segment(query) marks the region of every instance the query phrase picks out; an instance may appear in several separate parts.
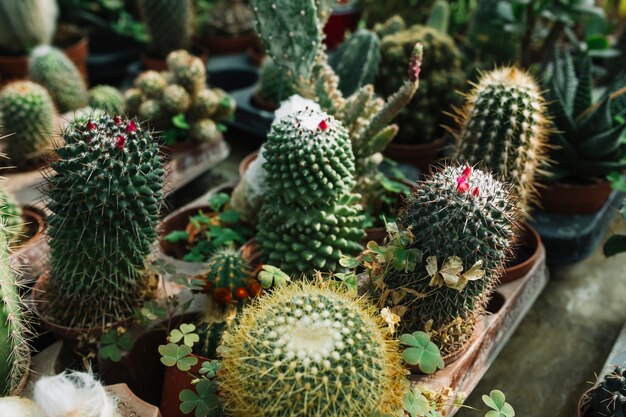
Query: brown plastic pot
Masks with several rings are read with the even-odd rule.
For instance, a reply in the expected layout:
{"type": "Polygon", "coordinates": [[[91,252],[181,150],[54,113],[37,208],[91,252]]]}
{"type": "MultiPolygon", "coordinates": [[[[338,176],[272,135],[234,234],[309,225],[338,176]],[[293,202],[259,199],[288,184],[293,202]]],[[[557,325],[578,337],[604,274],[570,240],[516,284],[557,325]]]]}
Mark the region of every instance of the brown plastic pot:
{"type": "MultiPolygon", "coordinates": [[[[149,52],[140,54],[141,60],[145,69],[149,70],[158,71],[166,71],[167,69],[166,59],[152,55],[149,52]]],[[[209,51],[203,47],[198,48],[194,48],[188,52],[199,58],[204,62],[208,61],[209,55],[209,51]]]]}
{"type": "Polygon", "coordinates": [[[440,138],[432,142],[423,144],[414,144],[390,143],[384,151],[384,155],[398,162],[411,164],[418,167],[422,173],[427,173],[431,164],[438,159],[441,150],[444,144],[444,138],[440,138]]]}
{"type": "Polygon", "coordinates": [[[608,199],[612,191],[610,183],[606,181],[600,181],[592,184],[577,184],[557,183],[551,184],[544,188],[540,189],[540,199],[541,205],[545,211],[561,214],[588,214],[597,212],[602,208],[608,199]]]}
{"type": "Polygon", "coordinates": [[[167,367],[165,371],[163,382],[163,387],[160,406],[159,407],[164,417],[188,417],[179,410],[180,402],[179,395],[182,390],[186,389],[195,390],[191,380],[200,376],[199,371],[203,362],[211,360],[197,355],[190,354],[198,359],[198,363],[187,372],[180,371],[177,367],[167,367]]]}
{"type": "Polygon", "coordinates": [[[531,225],[524,223],[522,226],[522,233],[518,247],[518,253],[531,254],[523,259],[516,259],[514,264],[506,268],[501,277],[500,278],[500,284],[503,284],[517,280],[527,275],[537,261],[539,255],[541,244],[541,237],[531,225]]]}
{"type": "Polygon", "coordinates": [[[262,110],[269,112],[273,112],[279,107],[276,103],[272,101],[268,101],[264,99],[257,93],[256,93],[252,96],[251,101],[252,105],[262,110]]]}
{"type": "Polygon", "coordinates": [[[234,36],[226,36],[208,35],[202,38],[201,41],[202,45],[205,46],[212,55],[230,55],[244,52],[249,48],[255,45],[257,41],[257,36],[253,32],[253,34],[234,36]]]}

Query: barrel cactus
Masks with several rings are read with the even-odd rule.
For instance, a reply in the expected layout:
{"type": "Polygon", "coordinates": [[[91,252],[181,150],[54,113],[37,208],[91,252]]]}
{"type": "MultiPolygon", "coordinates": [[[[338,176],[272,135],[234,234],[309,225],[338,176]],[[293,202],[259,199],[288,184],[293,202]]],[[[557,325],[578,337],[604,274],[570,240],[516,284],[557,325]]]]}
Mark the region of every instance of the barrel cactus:
{"type": "Polygon", "coordinates": [[[50,44],[55,33],[58,14],[58,8],[56,0],[3,0],[0,4],[0,49],[11,53],[25,55],[31,49],[39,45],[50,44]]]}
{"type": "Polygon", "coordinates": [[[0,219],[0,396],[13,396],[29,365],[30,353],[28,346],[28,332],[23,310],[24,305],[21,299],[17,281],[16,272],[12,269],[9,258],[10,252],[9,246],[10,240],[5,224],[0,219]]]}
{"type": "Polygon", "coordinates": [[[99,85],[90,89],[88,103],[90,107],[103,110],[105,112],[111,115],[120,115],[125,111],[124,98],[120,91],[114,87],[106,85],[99,85]]]}
{"type": "Polygon", "coordinates": [[[398,218],[399,226],[413,234],[414,240],[409,246],[423,252],[423,258],[412,271],[392,269],[383,279],[385,288],[394,291],[411,290],[401,302],[409,307],[402,317],[400,324],[403,332],[431,330],[435,341],[444,354],[456,350],[470,338],[478,315],[483,312],[490,293],[496,283],[506,257],[512,249],[516,234],[515,224],[518,218],[518,210],[515,205],[516,201],[508,187],[482,171],[460,166],[448,166],[436,172],[421,182],[408,199],[398,218]]]}
{"type": "Polygon", "coordinates": [[[132,120],[106,116],[69,128],[64,135],[65,145],[56,150],[60,159],[51,164],[56,174],[47,178],[47,205],[52,214],[49,218],[50,272],[45,295],[44,314],[56,322],[77,327],[99,327],[125,319],[150,295],[155,278],[145,271],[145,261],[155,237],[159,219],[164,173],[157,143],[150,134],[132,120]]]}
{"type": "Polygon", "coordinates": [[[84,80],[78,69],[70,59],[59,49],[47,45],[43,45],[34,49],[30,56],[29,77],[31,80],[40,84],[47,88],[61,113],[72,111],[87,105],[88,99],[88,94],[86,85],[84,80]]]}
{"type": "Polygon", "coordinates": [[[159,57],[164,58],[171,52],[180,49],[189,49],[191,42],[193,23],[193,5],[191,0],[139,0],[139,6],[143,19],[146,24],[150,38],[150,46],[153,53],[159,57]]]}
{"type": "Polygon", "coordinates": [[[0,92],[0,111],[2,119],[2,135],[11,135],[5,139],[7,154],[11,162],[21,168],[25,168],[37,164],[49,152],[52,147],[56,113],[55,107],[49,93],[44,87],[29,81],[18,81],[5,86],[0,92]]]}
{"type": "Polygon", "coordinates": [[[22,210],[13,197],[13,196],[3,189],[0,189],[0,219],[6,230],[6,236],[10,244],[18,241],[24,231],[25,225],[22,215],[22,210]]]}
{"type": "Polygon", "coordinates": [[[213,6],[209,11],[206,21],[201,26],[201,30],[205,36],[219,36],[230,37],[250,35],[254,35],[254,15],[252,10],[245,0],[222,0],[213,6]]]}
{"type": "Polygon", "coordinates": [[[210,259],[207,265],[207,270],[203,277],[206,282],[205,290],[211,293],[215,301],[222,306],[233,302],[239,303],[244,301],[252,295],[256,295],[259,289],[252,279],[252,269],[248,260],[243,257],[240,251],[230,248],[225,248],[216,252],[210,259]]]}
{"type": "Polygon", "coordinates": [[[399,126],[399,131],[396,141],[404,143],[428,143],[440,137],[444,132],[440,125],[450,121],[444,112],[452,110],[452,106],[460,104],[461,100],[457,92],[465,87],[465,73],[461,65],[461,54],[451,37],[430,27],[417,25],[399,30],[405,25],[397,23],[402,21],[397,18],[385,25],[377,27],[377,31],[387,33],[381,40],[381,60],[379,73],[375,84],[377,91],[385,97],[394,93],[404,82],[406,75],[406,65],[413,53],[414,45],[418,42],[422,44],[424,52],[424,58],[421,65],[422,70],[421,87],[413,97],[411,102],[401,111],[396,120],[399,126]],[[395,32],[386,30],[392,22],[395,32]]]}
{"type": "Polygon", "coordinates": [[[467,94],[465,106],[457,110],[456,118],[459,130],[456,134],[458,141],[456,156],[460,161],[483,167],[496,174],[504,181],[512,185],[519,198],[520,208],[526,211],[537,196],[537,183],[548,164],[548,136],[550,132],[546,106],[539,87],[529,74],[514,67],[504,67],[484,74],[471,92],[467,94]]]}
{"type": "Polygon", "coordinates": [[[585,416],[594,417],[617,417],[626,415],[626,369],[621,366],[617,366],[601,380],[587,396],[584,401],[589,404],[590,412],[585,416]]]}
{"type": "Polygon", "coordinates": [[[167,58],[167,66],[172,75],[173,81],[184,88],[189,95],[196,95],[206,87],[206,68],[204,62],[200,59],[191,55],[185,51],[179,50],[169,54],[167,58]]]}
{"type": "Polygon", "coordinates": [[[404,373],[396,340],[391,339],[380,316],[362,299],[356,299],[348,294],[310,284],[296,284],[277,289],[243,310],[238,322],[224,336],[221,349],[223,367],[217,377],[225,402],[225,410],[232,416],[283,416],[306,415],[321,417],[369,417],[378,412],[390,412],[401,407],[404,373]]]}

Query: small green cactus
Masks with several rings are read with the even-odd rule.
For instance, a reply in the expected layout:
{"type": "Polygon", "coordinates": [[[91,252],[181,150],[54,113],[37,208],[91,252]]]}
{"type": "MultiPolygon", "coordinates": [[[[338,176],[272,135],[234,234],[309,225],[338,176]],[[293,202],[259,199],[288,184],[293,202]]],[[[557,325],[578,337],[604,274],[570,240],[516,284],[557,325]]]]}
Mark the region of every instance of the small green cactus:
{"type": "Polygon", "coordinates": [[[196,95],[206,87],[206,68],[203,62],[185,51],[174,51],[167,56],[167,66],[172,75],[172,82],[182,86],[191,96],[196,95]]]}
{"type": "Polygon", "coordinates": [[[450,5],[447,0],[436,0],[431,11],[428,21],[426,25],[431,28],[435,29],[441,33],[447,34],[449,29],[450,21],[450,5]]]}
{"type": "Polygon", "coordinates": [[[203,277],[206,282],[206,290],[211,293],[215,301],[220,305],[226,305],[232,302],[236,303],[240,303],[249,298],[250,294],[249,290],[252,274],[252,269],[247,259],[245,259],[239,251],[232,248],[224,248],[214,253],[211,257],[207,265],[207,270],[203,277]]]}
{"type": "Polygon", "coordinates": [[[374,32],[364,29],[360,29],[343,42],[330,58],[329,62],[339,78],[339,88],[344,96],[349,96],[365,85],[373,83],[377,74],[381,58],[380,45],[380,41],[378,37],[374,32]]]}
{"type": "Polygon", "coordinates": [[[482,0],[477,2],[477,7],[471,18],[468,30],[469,43],[476,54],[477,59],[481,62],[487,63],[491,66],[496,65],[510,65],[518,61],[520,53],[521,41],[521,34],[513,31],[503,30],[505,25],[509,23],[502,18],[499,11],[500,0],[482,0]]]}
{"type": "Polygon", "coordinates": [[[120,91],[112,86],[104,85],[99,85],[89,89],[89,98],[88,102],[90,107],[99,109],[111,115],[121,115],[125,110],[124,101],[124,97],[120,91]]]}
{"type": "Polygon", "coordinates": [[[37,164],[52,148],[55,127],[56,109],[48,92],[44,87],[29,81],[19,81],[7,85],[0,92],[0,111],[2,119],[2,135],[11,135],[5,139],[7,154],[11,162],[19,167],[24,168],[37,164]]]}
{"type": "Polygon", "coordinates": [[[190,135],[193,140],[200,143],[205,142],[212,142],[220,137],[220,133],[215,122],[210,119],[202,119],[192,123],[190,129],[190,135]]]}
{"type": "Polygon", "coordinates": [[[515,206],[516,201],[508,188],[488,174],[476,169],[448,166],[422,181],[407,201],[398,218],[399,226],[414,236],[413,242],[407,246],[423,251],[423,256],[412,271],[393,269],[383,279],[385,290],[396,291],[411,291],[400,302],[409,308],[400,320],[401,333],[410,333],[421,330],[432,331],[434,340],[444,354],[453,352],[469,340],[474,328],[476,318],[484,311],[490,292],[496,284],[504,262],[511,250],[516,236],[515,224],[518,219],[518,210],[515,206]]]}
{"type": "Polygon", "coordinates": [[[164,90],[168,84],[162,74],[156,71],[149,70],[140,74],[134,81],[134,87],[142,92],[148,99],[161,99],[164,90]]]}
{"type": "Polygon", "coordinates": [[[57,28],[58,7],[56,0],[3,0],[0,5],[0,50],[15,54],[25,55],[33,48],[42,44],[50,44],[57,28]]]}
{"type": "Polygon", "coordinates": [[[165,58],[170,52],[181,49],[187,49],[191,46],[191,41],[193,25],[193,5],[191,0],[139,0],[139,7],[150,36],[150,47],[155,54],[160,57],[165,58]]]}
{"type": "Polygon", "coordinates": [[[374,0],[363,0],[364,16],[368,26],[373,28],[376,23],[384,22],[400,13],[409,25],[423,23],[428,17],[436,0],[422,0],[418,1],[412,0],[390,0],[386,1],[374,0]]]}
{"type": "Polygon", "coordinates": [[[20,298],[20,293],[17,282],[16,272],[12,269],[9,258],[10,252],[9,246],[10,240],[5,224],[0,219],[0,396],[7,396],[16,395],[15,391],[24,375],[29,364],[30,354],[28,343],[28,332],[23,310],[25,306],[20,298]]]}
{"type": "Polygon", "coordinates": [[[59,49],[45,45],[43,45],[34,49],[30,56],[29,76],[31,80],[40,84],[47,88],[61,113],[69,112],[77,109],[86,106],[88,101],[88,94],[85,82],[77,68],[69,58],[59,49]]]}
{"type": "Polygon", "coordinates": [[[134,121],[105,115],[100,118],[69,129],[64,134],[65,145],[57,150],[59,160],[51,164],[56,174],[47,178],[46,196],[48,208],[52,213],[49,219],[50,273],[46,291],[45,314],[56,322],[75,327],[101,327],[125,319],[151,295],[153,279],[145,269],[145,261],[156,235],[162,197],[164,170],[156,141],[134,121]]]}
{"type": "Polygon", "coordinates": [[[1,188],[0,189],[0,221],[4,226],[7,239],[12,244],[18,242],[24,232],[25,224],[22,215],[22,210],[13,197],[8,192],[1,188]]]}
{"type": "Polygon", "coordinates": [[[189,113],[192,120],[204,119],[208,119],[217,111],[221,97],[221,94],[217,91],[208,88],[200,91],[193,99],[189,113]]]}
{"type": "Polygon", "coordinates": [[[181,113],[185,113],[189,108],[191,104],[191,100],[186,90],[180,85],[173,84],[168,86],[164,89],[161,104],[162,108],[167,112],[175,115],[181,113]]]}
{"type": "Polygon", "coordinates": [[[610,373],[605,376],[584,400],[589,405],[590,409],[589,413],[584,415],[590,417],[617,417],[626,415],[626,369],[621,366],[616,366],[610,373]]]}
{"type": "Polygon", "coordinates": [[[212,6],[205,21],[201,26],[201,30],[205,36],[222,36],[229,37],[242,36],[254,34],[254,15],[250,6],[243,0],[223,0],[212,6]]]}
{"type": "Polygon", "coordinates": [[[349,294],[311,284],[294,284],[274,290],[243,310],[237,323],[226,331],[220,350],[223,368],[218,374],[220,389],[224,396],[226,413],[233,416],[285,416],[302,415],[321,417],[370,417],[378,411],[384,413],[399,409],[402,403],[404,373],[397,340],[391,338],[383,321],[374,309],[363,299],[356,299],[349,294]]]}
{"type": "Polygon", "coordinates": [[[259,89],[257,93],[260,98],[267,102],[276,104],[277,105],[285,99],[296,93],[296,85],[286,73],[282,67],[277,66],[271,58],[266,59],[261,68],[259,79],[259,89]]]}
{"type": "Polygon", "coordinates": [[[529,209],[531,204],[536,200],[538,180],[547,173],[543,170],[548,166],[548,136],[550,132],[546,106],[539,87],[529,74],[514,67],[504,67],[484,74],[471,92],[466,95],[466,103],[464,107],[457,110],[456,119],[459,131],[455,133],[458,139],[456,156],[459,161],[483,167],[496,174],[504,181],[512,185],[519,198],[519,206],[526,213],[529,209]]]}
{"type": "Polygon", "coordinates": [[[124,94],[124,105],[128,113],[135,115],[139,113],[139,108],[141,107],[144,97],[142,91],[138,88],[129,88],[124,94]]]}

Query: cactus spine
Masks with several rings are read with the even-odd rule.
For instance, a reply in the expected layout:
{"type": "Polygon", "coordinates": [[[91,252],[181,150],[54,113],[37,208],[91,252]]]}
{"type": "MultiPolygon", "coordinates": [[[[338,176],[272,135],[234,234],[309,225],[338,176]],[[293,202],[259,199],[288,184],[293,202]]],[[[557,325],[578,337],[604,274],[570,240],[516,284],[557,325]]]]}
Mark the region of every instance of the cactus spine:
{"type": "Polygon", "coordinates": [[[79,71],[69,58],[59,49],[47,45],[43,45],[34,49],[30,57],[29,76],[31,80],[40,84],[47,88],[61,113],[63,113],[76,110],[87,105],[88,99],[88,94],[86,85],[79,71]]]}
{"type": "Polygon", "coordinates": [[[591,392],[589,396],[586,400],[590,406],[590,414],[584,414],[593,417],[616,417],[625,415],[626,411],[626,369],[621,366],[617,366],[609,373],[603,379],[591,392]]]}
{"type": "Polygon", "coordinates": [[[0,4],[0,49],[14,54],[26,55],[30,49],[42,44],[48,44],[52,41],[56,28],[56,22],[58,14],[57,0],[3,0],[0,4]]]}
{"type": "Polygon", "coordinates": [[[180,49],[189,49],[191,42],[193,23],[193,5],[191,0],[139,0],[139,7],[149,33],[151,49],[160,57],[165,57],[171,52],[180,49]]]}
{"type": "Polygon", "coordinates": [[[21,236],[25,226],[22,216],[22,209],[8,192],[3,189],[0,189],[0,222],[5,226],[7,238],[10,244],[18,241],[21,236]]]}
{"type": "Polygon", "coordinates": [[[402,332],[423,330],[430,325],[434,334],[433,338],[444,353],[450,353],[464,344],[472,334],[476,317],[483,312],[490,292],[496,283],[504,261],[511,249],[515,236],[514,224],[519,214],[508,188],[483,171],[460,167],[448,166],[422,181],[407,201],[398,218],[400,226],[414,235],[414,240],[410,247],[423,251],[422,260],[413,271],[401,271],[393,269],[384,279],[385,289],[396,290],[409,289],[420,295],[415,300],[405,299],[401,302],[410,307],[401,320],[402,332]],[[443,276],[439,271],[449,274],[443,276]]]}
{"type": "Polygon", "coordinates": [[[98,85],[89,90],[89,96],[88,103],[90,107],[101,110],[111,115],[119,115],[123,113],[125,109],[124,102],[124,98],[121,92],[117,89],[111,86],[105,85],[98,85]]]}
{"type": "Polygon", "coordinates": [[[355,299],[347,294],[309,284],[296,284],[277,289],[243,310],[238,323],[224,335],[222,357],[223,370],[218,374],[218,381],[224,394],[226,411],[234,416],[264,416],[371,417],[376,411],[389,412],[400,408],[403,389],[403,374],[397,342],[390,338],[379,316],[363,299],[355,299]]]}
{"type": "Polygon", "coordinates": [[[514,67],[505,67],[484,74],[471,92],[467,94],[465,107],[457,110],[456,120],[460,131],[455,133],[458,139],[456,155],[459,161],[465,161],[471,165],[478,165],[498,174],[503,181],[513,185],[515,191],[519,197],[520,208],[525,212],[536,198],[538,178],[546,174],[542,169],[548,166],[547,161],[549,122],[546,116],[546,105],[538,86],[529,74],[514,67]]]}
{"type": "Polygon", "coordinates": [[[28,331],[24,317],[23,307],[16,278],[16,272],[12,269],[9,258],[10,252],[9,246],[10,240],[5,224],[0,219],[0,396],[19,395],[15,392],[26,371],[29,364],[30,353],[27,340],[28,331]]]}
{"type": "Polygon", "coordinates": [[[148,131],[144,131],[133,121],[105,115],[100,118],[68,129],[64,135],[66,145],[58,149],[59,160],[51,163],[56,174],[47,179],[47,205],[52,214],[49,218],[50,272],[46,295],[45,314],[57,322],[77,327],[103,326],[128,317],[150,294],[151,278],[144,269],[145,260],[155,239],[161,203],[164,172],[157,144],[148,131]]]}
{"type": "Polygon", "coordinates": [[[2,135],[12,135],[5,139],[7,143],[6,150],[11,163],[23,168],[37,163],[52,147],[56,111],[52,100],[47,90],[41,86],[29,81],[19,81],[7,85],[0,93],[0,111],[2,115],[2,135]]]}
{"type": "Polygon", "coordinates": [[[356,203],[360,196],[350,194],[354,181],[354,158],[345,128],[333,116],[310,110],[304,110],[285,117],[273,125],[264,148],[263,154],[267,161],[264,166],[267,172],[266,182],[270,190],[260,212],[258,240],[263,257],[289,274],[311,273],[315,269],[330,271],[338,270],[338,261],[342,254],[355,254],[361,250],[360,240],[363,236],[361,206],[356,203]]]}

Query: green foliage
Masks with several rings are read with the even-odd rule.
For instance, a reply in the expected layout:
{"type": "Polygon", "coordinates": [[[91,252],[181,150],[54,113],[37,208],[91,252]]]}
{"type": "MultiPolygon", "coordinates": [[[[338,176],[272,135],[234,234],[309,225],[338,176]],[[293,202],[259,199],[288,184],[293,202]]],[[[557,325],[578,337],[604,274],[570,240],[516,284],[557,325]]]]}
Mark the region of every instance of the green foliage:
{"type": "Polygon", "coordinates": [[[346,97],[350,96],[363,86],[373,83],[377,74],[381,58],[380,49],[380,41],[378,37],[374,32],[364,29],[360,29],[345,40],[333,54],[330,59],[329,63],[339,78],[339,88],[342,94],[346,97]]]}
{"type": "Polygon", "coordinates": [[[450,6],[447,0],[437,0],[433,6],[428,20],[426,26],[430,27],[437,30],[441,33],[448,33],[450,22],[450,6]]]}
{"type": "Polygon", "coordinates": [[[264,289],[277,288],[284,286],[290,283],[291,279],[289,275],[288,275],[278,268],[268,264],[264,264],[258,274],[258,279],[261,285],[264,289]]]}
{"type": "Polygon", "coordinates": [[[164,172],[158,146],[150,134],[133,121],[105,115],[84,124],[71,126],[64,134],[65,145],[57,149],[59,159],[51,164],[56,174],[46,178],[47,207],[50,211],[48,232],[50,249],[50,274],[46,290],[45,314],[56,322],[76,327],[102,326],[125,319],[150,296],[155,280],[145,270],[145,261],[156,235],[162,196],[164,172]]]}
{"type": "Polygon", "coordinates": [[[169,337],[169,341],[173,343],[178,343],[182,341],[184,345],[191,347],[199,341],[199,336],[195,332],[197,327],[193,324],[182,323],[178,329],[173,329],[170,333],[169,337]]]}
{"type": "Polygon", "coordinates": [[[56,113],[54,105],[50,96],[46,89],[39,85],[29,81],[19,81],[7,85],[0,92],[0,106],[2,135],[11,135],[4,140],[6,144],[6,151],[11,163],[21,168],[26,168],[40,162],[52,147],[56,113]]]}
{"type": "Polygon", "coordinates": [[[437,371],[437,369],[443,369],[445,365],[440,353],[439,348],[431,341],[427,333],[421,331],[417,331],[410,334],[402,334],[399,338],[402,343],[409,347],[404,349],[403,354],[404,360],[410,365],[415,365],[419,366],[420,371],[426,374],[431,374],[437,371]]]}
{"type": "Polygon", "coordinates": [[[171,52],[180,49],[187,49],[190,47],[193,28],[193,5],[191,0],[179,0],[175,1],[167,0],[139,0],[139,7],[150,37],[150,46],[153,52],[160,57],[164,58],[171,52]]]}
{"type": "Polygon", "coordinates": [[[381,37],[381,50],[382,58],[376,84],[377,91],[385,97],[390,96],[406,81],[406,62],[410,61],[416,43],[421,43],[424,51],[424,57],[421,63],[421,81],[425,87],[417,91],[410,102],[399,114],[396,120],[399,126],[397,141],[404,143],[427,143],[435,140],[443,135],[443,129],[439,126],[450,121],[444,112],[452,110],[452,106],[460,104],[461,98],[456,91],[462,91],[465,86],[465,73],[461,66],[461,55],[451,37],[430,27],[417,25],[406,28],[399,17],[376,27],[381,37]]]}
{"type": "Polygon", "coordinates": [[[546,73],[544,79],[549,112],[554,121],[557,132],[550,137],[558,148],[553,151],[551,156],[558,164],[552,171],[552,179],[587,180],[599,177],[604,178],[613,171],[622,172],[626,169],[626,143],[622,139],[626,126],[624,119],[626,112],[626,84],[623,79],[619,79],[609,86],[599,99],[594,100],[592,96],[592,87],[591,59],[587,56],[580,56],[576,65],[569,51],[561,51],[546,73]]]}
{"type": "Polygon", "coordinates": [[[193,356],[189,356],[192,352],[192,348],[186,345],[179,345],[171,342],[166,345],[160,345],[158,350],[161,355],[161,362],[166,366],[175,366],[182,371],[188,371],[197,364],[198,358],[193,356]]]}
{"type": "Polygon", "coordinates": [[[56,0],[4,0],[1,5],[0,20],[0,49],[11,54],[26,55],[30,49],[42,44],[50,44],[56,31],[58,12],[56,0]]]}
{"type": "Polygon", "coordinates": [[[102,335],[100,339],[100,347],[98,351],[100,358],[117,362],[121,360],[123,351],[130,351],[133,344],[132,336],[127,332],[120,332],[116,329],[112,329],[102,335]]]}
{"type": "Polygon", "coordinates": [[[90,89],[89,92],[88,104],[93,108],[100,109],[111,115],[120,115],[125,111],[124,98],[121,92],[114,87],[106,85],[99,85],[90,89]]]}
{"type": "Polygon", "coordinates": [[[30,56],[29,71],[29,78],[33,81],[42,85],[47,89],[61,113],[73,111],[86,106],[88,102],[88,94],[86,85],[84,80],[78,69],[70,59],[59,49],[45,45],[41,45],[33,50],[30,56]]]}
{"type": "Polygon", "coordinates": [[[189,389],[182,390],[179,395],[179,400],[181,401],[180,410],[185,414],[189,414],[193,412],[195,417],[215,416],[220,415],[221,405],[219,401],[217,384],[211,381],[202,378],[195,386],[195,392],[189,389]]]}
{"type": "Polygon", "coordinates": [[[483,402],[492,409],[486,413],[485,417],[515,417],[515,412],[511,405],[506,402],[504,392],[497,390],[492,390],[489,395],[490,396],[484,395],[482,397],[483,402]]]}
{"type": "Polygon", "coordinates": [[[6,237],[11,245],[18,242],[22,236],[26,226],[22,217],[22,209],[11,195],[4,189],[0,188],[0,222],[5,228],[6,237]]]}

